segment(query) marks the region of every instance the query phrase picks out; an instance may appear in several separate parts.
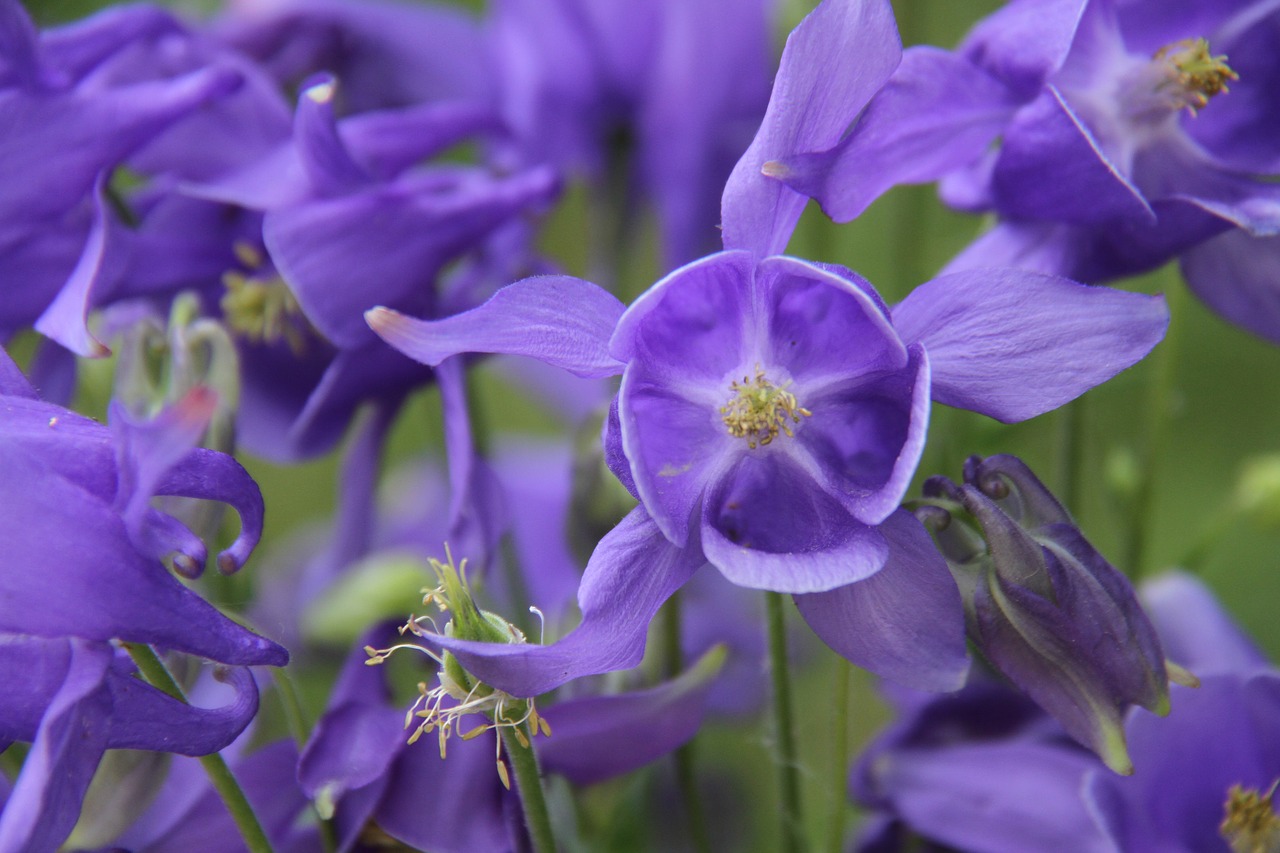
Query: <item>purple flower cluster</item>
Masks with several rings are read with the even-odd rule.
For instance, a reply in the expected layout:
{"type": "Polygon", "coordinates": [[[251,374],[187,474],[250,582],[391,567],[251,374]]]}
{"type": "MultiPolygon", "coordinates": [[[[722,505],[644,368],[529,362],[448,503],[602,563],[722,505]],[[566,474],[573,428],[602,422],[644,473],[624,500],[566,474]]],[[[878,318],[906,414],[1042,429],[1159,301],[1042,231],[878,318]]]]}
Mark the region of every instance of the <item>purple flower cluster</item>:
{"type": "Polygon", "coordinates": [[[967,849],[1051,849],[1068,836],[1103,850],[1275,842],[1266,774],[1275,772],[1274,675],[1248,646],[1170,628],[1169,608],[1222,622],[1194,588],[1158,601],[1152,616],[1039,479],[1014,456],[971,457],[960,484],[936,476],[909,502],[937,403],[1010,425],[1053,411],[1139,362],[1163,339],[1170,317],[1163,298],[1098,286],[1180,257],[1189,285],[1226,318],[1280,342],[1274,125],[1275,1],[1013,0],[975,27],[957,51],[902,46],[889,0],[821,0],[790,34],[772,73],[773,0],[494,0],[484,14],[387,0],[234,0],[210,22],[132,3],[42,31],[16,0],[0,0],[0,668],[0,746],[31,744],[0,773],[0,853],[101,845],[156,850],[203,845],[352,850],[392,843],[440,851],[551,849],[540,772],[584,786],[633,771],[686,744],[710,716],[753,709],[761,692],[754,594],[786,595],[826,647],[897,686],[905,717],[855,771],[856,796],[879,814],[866,848],[887,850],[913,839],[967,849]],[[787,253],[810,197],[845,221],[897,184],[937,180],[949,205],[992,215],[993,226],[939,274],[892,303],[854,270],[787,253]],[[235,451],[285,464],[321,457],[345,441],[332,521],[275,550],[252,581],[236,575],[262,540],[266,501],[235,451]],[[578,440],[516,440],[472,408],[501,371],[578,440]],[[1161,756],[1214,719],[1253,720],[1168,821],[1162,772],[1187,771],[1192,753],[1161,756]],[[540,229],[565,193],[585,200],[591,282],[565,273],[540,229]],[[299,746],[278,740],[270,718],[255,732],[261,669],[286,666],[308,684],[331,683],[327,707],[309,732],[287,673],[269,688],[299,746]],[[425,388],[442,453],[419,466],[384,458],[407,402],[425,388]],[[610,288],[650,222],[661,276],[627,305],[610,288]],[[202,757],[209,780],[188,760],[122,762],[113,749],[202,757]],[[1235,783],[1219,835],[1206,834],[1207,801],[1235,783]],[[138,795],[107,822],[96,804],[112,786],[138,795]],[[1196,650],[1200,642],[1247,651],[1222,668],[1196,650]],[[376,668],[400,650],[420,652],[428,664],[376,668]],[[987,763],[1008,772],[956,792],[987,763]],[[1056,809],[1034,817],[1031,800],[1053,795],[1056,809]],[[991,802],[1008,821],[964,813],[991,802]],[[226,506],[239,530],[221,535],[226,506]]]}

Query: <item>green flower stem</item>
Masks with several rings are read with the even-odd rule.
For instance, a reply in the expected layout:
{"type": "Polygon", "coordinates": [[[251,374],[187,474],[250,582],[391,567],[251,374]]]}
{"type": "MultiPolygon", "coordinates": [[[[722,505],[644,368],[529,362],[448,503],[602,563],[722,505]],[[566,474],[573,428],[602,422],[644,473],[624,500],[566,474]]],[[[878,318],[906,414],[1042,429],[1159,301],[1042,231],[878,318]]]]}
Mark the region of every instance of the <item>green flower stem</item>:
{"type": "Polygon", "coordinates": [[[521,802],[533,849],[537,853],[556,853],[555,841],[536,756],[531,743],[527,724],[523,723],[518,727],[525,740],[523,745],[511,726],[501,726],[499,729],[508,758],[515,775],[516,790],[521,802]]]}
{"type": "Polygon", "coordinates": [[[1084,481],[1085,436],[1084,430],[1087,419],[1085,415],[1086,398],[1080,397],[1064,406],[1058,416],[1059,464],[1059,487],[1056,492],[1058,499],[1075,517],[1079,517],[1080,484],[1084,481]]]}
{"type": "MultiPolygon", "coordinates": [[[[215,789],[226,805],[251,853],[273,853],[271,844],[244,793],[221,755],[216,753],[198,758],[215,789]]],[[[187,702],[184,693],[155,651],[147,644],[125,643],[125,647],[148,683],[180,701],[187,702]]]]}
{"type": "Polygon", "coordinates": [[[833,757],[830,790],[834,792],[828,839],[828,848],[831,853],[841,853],[844,849],[844,832],[848,811],[845,792],[847,788],[850,739],[849,728],[851,681],[852,663],[839,657],[836,662],[836,702],[833,737],[833,757]]]}
{"type": "MultiPolygon", "coordinates": [[[[698,853],[711,853],[713,849],[701,799],[696,782],[694,751],[693,742],[679,746],[674,755],[677,786],[686,808],[691,839],[698,853]]],[[[662,655],[664,675],[668,679],[677,677],[685,667],[681,641],[681,618],[680,593],[676,592],[669,600],[663,610],[662,637],[663,644],[662,655]]]]}
{"type": "Polygon", "coordinates": [[[1184,296],[1184,288],[1176,265],[1170,265],[1163,278],[1169,285],[1164,292],[1171,318],[1165,338],[1153,355],[1155,373],[1153,385],[1147,408],[1146,445],[1145,459],[1134,499],[1126,566],[1130,579],[1136,581],[1143,573],[1150,558],[1149,545],[1155,522],[1156,468],[1166,456],[1170,435],[1171,412],[1176,380],[1176,369],[1184,296]]]}
{"type": "Polygon", "coordinates": [[[803,840],[803,822],[801,809],[796,746],[795,742],[785,630],[785,603],[782,593],[766,592],[770,671],[772,679],[776,745],[776,761],[779,779],[779,790],[782,809],[782,850],[786,853],[800,853],[805,847],[803,840]]]}

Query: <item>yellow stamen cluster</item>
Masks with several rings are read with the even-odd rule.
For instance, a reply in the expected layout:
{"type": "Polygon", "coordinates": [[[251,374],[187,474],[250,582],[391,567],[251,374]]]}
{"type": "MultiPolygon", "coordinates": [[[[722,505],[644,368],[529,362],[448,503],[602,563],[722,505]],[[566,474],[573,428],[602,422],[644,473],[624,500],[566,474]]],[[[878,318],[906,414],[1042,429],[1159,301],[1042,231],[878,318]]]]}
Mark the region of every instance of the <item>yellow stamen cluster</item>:
{"type": "MultiPolygon", "coordinates": [[[[405,729],[419,721],[407,741],[412,744],[425,734],[436,731],[441,759],[445,758],[448,739],[455,734],[465,741],[491,730],[509,729],[521,746],[528,749],[530,735],[551,736],[551,727],[537,712],[534,700],[514,696],[472,678],[453,655],[446,651],[441,656],[424,646],[409,642],[382,649],[365,646],[369,665],[381,664],[396,651],[413,648],[438,663],[438,686],[428,689],[426,681],[418,684],[418,698],[405,714],[405,729]],[[465,715],[478,715],[488,719],[463,733],[459,720],[465,715]]],[[[446,545],[446,563],[431,558],[429,562],[440,582],[438,586],[424,590],[423,605],[434,605],[441,612],[454,611],[456,620],[464,610],[484,620],[488,628],[512,643],[525,643],[525,637],[518,629],[495,616],[478,610],[470,597],[470,589],[465,578],[466,560],[456,567],[446,545]]],[[[431,616],[414,616],[399,629],[400,633],[423,637],[436,630],[431,616]]],[[[496,737],[496,769],[504,786],[510,788],[509,774],[501,756],[502,740],[496,737]]],[[[447,625],[447,633],[453,635],[454,622],[447,625]]]]}
{"type": "Polygon", "coordinates": [[[1230,68],[1225,55],[1213,56],[1210,52],[1207,40],[1203,38],[1181,40],[1161,48],[1154,54],[1154,60],[1166,65],[1168,72],[1167,81],[1160,88],[1161,92],[1171,97],[1175,109],[1188,108],[1193,114],[1208,104],[1210,98],[1228,91],[1227,82],[1240,79],[1238,74],[1230,68]]]}
{"type": "Polygon", "coordinates": [[[1265,793],[1235,785],[1229,790],[1225,808],[1225,817],[1219,828],[1221,837],[1228,842],[1233,853],[1274,853],[1280,849],[1280,818],[1273,809],[1272,800],[1280,780],[1265,793]]]}
{"type": "MultiPolygon", "coordinates": [[[[259,278],[234,270],[224,274],[222,280],[225,290],[220,305],[228,327],[235,333],[254,343],[274,343],[283,338],[295,354],[301,355],[305,352],[307,324],[295,296],[279,276],[259,278]]],[[[263,262],[262,256],[254,247],[241,243],[234,247],[236,257],[251,272],[259,269],[263,262]]]]}
{"type": "Polygon", "coordinates": [[[770,444],[781,431],[789,437],[793,436],[791,423],[799,423],[802,417],[811,416],[812,412],[800,406],[795,396],[782,387],[778,387],[767,379],[762,369],[757,365],[754,379],[744,376],[741,382],[734,380],[729,388],[733,395],[727,404],[719,409],[723,421],[732,436],[746,439],[750,449],[770,444]]]}

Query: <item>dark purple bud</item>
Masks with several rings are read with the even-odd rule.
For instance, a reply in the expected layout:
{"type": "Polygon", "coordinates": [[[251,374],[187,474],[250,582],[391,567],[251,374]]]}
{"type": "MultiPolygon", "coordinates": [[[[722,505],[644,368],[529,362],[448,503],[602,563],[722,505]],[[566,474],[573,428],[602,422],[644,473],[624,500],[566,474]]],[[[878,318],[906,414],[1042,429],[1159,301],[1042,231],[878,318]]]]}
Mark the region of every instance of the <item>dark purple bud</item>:
{"type": "Polygon", "coordinates": [[[1128,580],[1105,560],[1077,529],[1064,508],[1021,461],[1008,455],[987,458],[972,457],[965,463],[965,484],[959,487],[942,477],[931,478],[925,485],[926,494],[946,507],[931,505],[917,509],[917,516],[927,523],[965,598],[970,638],[995,668],[1058,719],[1071,736],[1095,751],[1115,772],[1132,772],[1124,737],[1123,717],[1131,704],[1162,714],[1168,712],[1168,678],[1161,645],[1128,580]],[[943,514],[950,518],[947,524],[937,523],[943,514]]]}

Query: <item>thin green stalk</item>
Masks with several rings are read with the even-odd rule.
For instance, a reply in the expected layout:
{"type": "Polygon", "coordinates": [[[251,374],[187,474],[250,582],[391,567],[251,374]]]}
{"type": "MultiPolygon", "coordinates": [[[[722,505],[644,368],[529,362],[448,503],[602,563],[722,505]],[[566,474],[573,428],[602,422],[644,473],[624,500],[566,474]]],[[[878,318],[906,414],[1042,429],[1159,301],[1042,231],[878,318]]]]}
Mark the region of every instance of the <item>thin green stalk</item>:
{"type": "Polygon", "coordinates": [[[834,791],[827,849],[833,853],[841,853],[844,849],[844,832],[848,810],[845,800],[848,779],[850,696],[852,664],[843,658],[837,658],[836,700],[832,750],[833,756],[830,790],[834,791]]]}
{"type": "MultiPolygon", "coordinates": [[[[251,853],[273,853],[273,848],[243,791],[220,754],[216,753],[198,758],[213,786],[224,802],[251,853]]],[[[126,648],[147,682],[179,701],[186,702],[185,695],[161,659],[151,647],[145,644],[125,643],[126,648]]]]}
{"type": "Polygon", "coordinates": [[[308,736],[308,727],[297,692],[296,687],[286,671],[280,668],[272,668],[271,673],[276,686],[276,693],[279,697],[287,729],[291,737],[300,747],[305,744],[308,736]]]}
{"type": "Polygon", "coordinates": [[[527,724],[519,724],[520,733],[524,740],[523,745],[512,726],[500,726],[499,731],[515,776],[516,790],[521,802],[533,850],[537,853],[555,853],[556,849],[552,827],[544,793],[536,755],[531,746],[527,724]]]}
{"type": "Polygon", "coordinates": [[[776,757],[782,813],[782,850],[786,853],[800,853],[805,849],[798,774],[798,766],[790,691],[790,683],[785,631],[785,601],[780,593],[766,592],[769,656],[775,721],[776,757]]]}
{"type": "Polygon", "coordinates": [[[1134,498],[1126,563],[1131,580],[1137,580],[1143,573],[1150,558],[1149,547],[1155,524],[1155,502],[1158,466],[1167,456],[1170,432],[1183,298],[1183,286],[1175,266],[1169,266],[1172,273],[1165,276],[1170,285],[1164,293],[1172,319],[1164,339],[1153,356],[1156,373],[1147,407],[1146,450],[1140,478],[1134,498]]]}
{"type": "Polygon", "coordinates": [[[1057,496],[1068,511],[1079,518],[1080,485],[1083,479],[1085,451],[1085,439],[1084,430],[1087,419],[1084,414],[1086,401],[1083,396],[1061,408],[1058,422],[1059,472],[1057,496]]]}
{"type": "MultiPolygon", "coordinates": [[[[694,769],[694,747],[691,741],[679,747],[674,755],[677,786],[687,812],[690,836],[695,848],[700,853],[712,853],[712,845],[694,769]]],[[[681,618],[680,593],[678,592],[669,599],[663,610],[662,636],[663,640],[662,655],[664,674],[667,678],[676,678],[684,668],[684,662],[681,641],[681,618]]]]}

